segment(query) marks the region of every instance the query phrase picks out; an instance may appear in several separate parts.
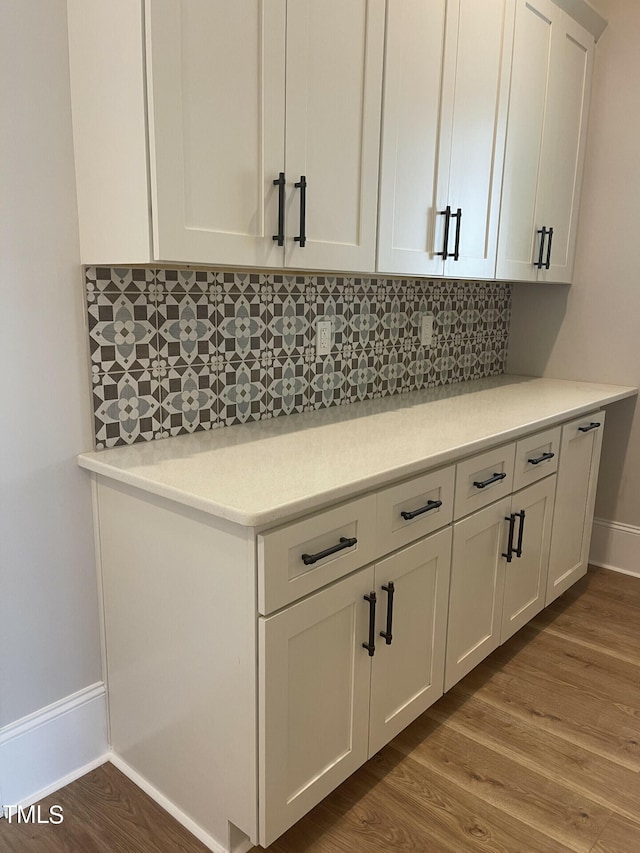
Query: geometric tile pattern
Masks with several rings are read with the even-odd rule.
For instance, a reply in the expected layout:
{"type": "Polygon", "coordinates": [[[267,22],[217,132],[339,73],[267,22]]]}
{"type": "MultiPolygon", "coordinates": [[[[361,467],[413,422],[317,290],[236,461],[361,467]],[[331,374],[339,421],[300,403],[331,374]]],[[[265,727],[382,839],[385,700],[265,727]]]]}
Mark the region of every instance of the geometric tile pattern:
{"type": "Polygon", "coordinates": [[[507,283],[315,275],[290,275],[266,272],[89,267],[84,270],[92,379],[95,440],[98,449],[221,427],[504,373],[510,323],[511,286],[507,283]],[[315,327],[320,319],[332,322],[334,341],[330,356],[318,358],[315,349],[315,327]],[[420,318],[424,312],[434,314],[434,339],[430,349],[419,346],[420,318]]]}

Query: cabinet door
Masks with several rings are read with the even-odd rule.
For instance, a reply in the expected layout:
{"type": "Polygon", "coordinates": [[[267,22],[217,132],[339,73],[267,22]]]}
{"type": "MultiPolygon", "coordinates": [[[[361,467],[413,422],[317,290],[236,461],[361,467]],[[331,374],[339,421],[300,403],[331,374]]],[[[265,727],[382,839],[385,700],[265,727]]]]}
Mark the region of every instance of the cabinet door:
{"type": "Polygon", "coordinates": [[[265,847],[269,844],[360,766],[368,758],[368,727],[371,659],[361,643],[368,641],[370,604],[363,598],[374,589],[374,567],[369,567],[267,618],[259,618],[259,793],[260,844],[265,847]]]}
{"type": "Polygon", "coordinates": [[[382,143],[378,270],[390,272],[489,278],[494,276],[513,22],[513,0],[433,0],[427,3],[416,0],[390,0],[388,8],[382,143]],[[462,215],[449,220],[447,251],[453,253],[459,228],[459,260],[443,261],[446,205],[462,215]]]}
{"type": "Polygon", "coordinates": [[[451,556],[451,529],[447,528],[375,564],[375,584],[379,602],[376,635],[376,650],[372,662],[371,704],[369,738],[369,756],[373,755],[442,695],[443,691],[446,622],[451,556]],[[390,638],[383,638],[380,633],[386,633],[389,614],[392,618],[390,638]],[[391,598],[390,583],[394,584],[391,598]]]}
{"type": "Polygon", "coordinates": [[[512,69],[498,248],[497,277],[525,281],[535,281],[538,273],[533,260],[538,257],[540,236],[537,232],[545,224],[536,218],[538,187],[542,177],[543,134],[545,129],[545,116],[552,69],[552,47],[555,40],[554,33],[562,12],[551,0],[517,0],[512,69]]]}
{"type": "Polygon", "coordinates": [[[375,267],[378,171],[385,4],[384,0],[287,0],[286,105],[286,153],[287,203],[285,264],[290,267],[364,271],[373,271],[375,267]],[[302,176],[306,178],[306,244],[303,248],[294,238],[301,235],[301,192],[293,186],[302,176]]]}
{"type": "MultiPolygon", "coordinates": [[[[455,28],[447,24],[447,9],[457,23],[458,3],[445,0],[388,0],[381,160],[378,263],[378,271],[426,275],[443,275],[443,261],[433,252],[437,214],[438,137],[442,111],[446,112],[450,126],[452,103],[443,101],[443,84],[445,45],[449,63],[454,69],[448,71],[451,87],[455,64],[455,28]]],[[[440,195],[447,193],[449,150],[442,150],[444,161],[439,164],[443,185],[440,195]]]]}
{"type": "Polygon", "coordinates": [[[283,266],[283,251],[272,238],[278,224],[278,189],[272,182],[284,168],[285,0],[156,0],[146,0],[147,52],[154,256],[157,260],[267,266],[283,266]]]}
{"type": "Polygon", "coordinates": [[[557,486],[546,597],[547,605],[585,574],[587,567],[605,413],[601,411],[590,416],[579,419],[563,426],[557,480],[557,486]]]}
{"type": "Polygon", "coordinates": [[[507,497],[454,524],[445,678],[445,690],[448,690],[499,645],[500,639],[505,560],[502,555],[506,551],[511,497],[507,497]]]}
{"type": "Polygon", "coordinates": [[[538,613],[543,608],[545,601],[556,482],[556,477],[552,475],[512,495],[511,512],[518,514],[514,531],[514,547],[521,543],[521,550],[512,554],[512,560],[506,564],[502,616],[501,642],[504,642],[538,613]]]}
{"type": "MultiPolygon", "coordinates": [[[[444,160],[444,149],[450,150],[449,179],[446,195],[440,195],[437,203],[439,211],[450,205],[453,213],[460,211],[460,219],[451,219],[450,228],[449,252],[455,248],[456,230],[459,230],[459,257],[457,261],[451,257],[444,263],[444,275],[450,277],[477,278],[493,278],[495,274],[500,203],[514,20],[514,0],[460,0],[454,87],[445,80],[445,98],[453,107],[450,133],[441,130],[440,159],[444,160]]],[[[440,215],[437,228],[442,229],[444,218],[440,215]]],[[[442,245],[436,235],[436,246],[442,245]]],[[[439,194],[444,189],[439,181],[439,194]]]]}
{"type": "Polygon", "coordinates": [[[594,38],[567,15],[563,13],[553,33],[554,38],[545,134],[544,140],[538,222],[554,229],[549,255],[550,269],[543,268],[538,273],[538,280],[571,283],[572,276],[589,106],[594,46],[594,38]]]}

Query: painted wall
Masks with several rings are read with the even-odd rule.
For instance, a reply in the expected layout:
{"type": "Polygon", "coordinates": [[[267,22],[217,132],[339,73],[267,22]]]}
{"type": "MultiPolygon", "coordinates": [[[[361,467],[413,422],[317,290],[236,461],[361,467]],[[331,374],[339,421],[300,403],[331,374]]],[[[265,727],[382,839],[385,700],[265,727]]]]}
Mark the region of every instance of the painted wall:
{"type": "Polygon", "coordinates": [[[74,455],[92,446],[88,377],[76,209],[69,93],[65,0],[2,0],[0,7],[0,249],[0,362],[3,366],[0,399],[0,728],[101,679],[97,602],[89,484],[86,475],[75,467],[74,455]]]}
{"type": "MultiPolygon", "coordinates": [[[[598,7],[610,18],[608,26],[597,45],[590,120],[574,280],[573,286],[516,284],[513,288],[512,315],[508,371],[640,386],[640,241],[638,233],[640,222],[640,78],[640,4],[635,0],[601,0],[598,7]]],[[[640,527],[640,409],[633,400],[617,404],[610,408],[605,435],[595,516],[640,527]]]]}

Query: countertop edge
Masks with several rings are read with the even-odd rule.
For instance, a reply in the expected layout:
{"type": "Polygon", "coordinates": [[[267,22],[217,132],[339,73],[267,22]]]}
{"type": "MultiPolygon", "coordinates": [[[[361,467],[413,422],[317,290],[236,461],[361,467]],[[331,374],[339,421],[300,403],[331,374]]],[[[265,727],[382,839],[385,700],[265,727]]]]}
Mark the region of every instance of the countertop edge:
{"type": "Polygon", "coordinates": [[[375,474],[336,488],[317,493],[307,498],[276,506],[260,513],[248,513],[233,507],[195,496],[188,492],[150,480],[138,474],[133,474],[102,462],[93,455],[79,453],[77,460],[79,466],[94,473],[244,527],[261,528],[282,524],[321,508],[358,496],[370,489],[384,487],[393,483],[440,467],[450,462],[512,440],[544,428],[556,425],[589,412],[600,406],[605,406],[638,395],[638,388],[627,387],[593,402],[570,407],[556,415],[552,415],[497,433],[492,434],[408,464],[375,474]]]}

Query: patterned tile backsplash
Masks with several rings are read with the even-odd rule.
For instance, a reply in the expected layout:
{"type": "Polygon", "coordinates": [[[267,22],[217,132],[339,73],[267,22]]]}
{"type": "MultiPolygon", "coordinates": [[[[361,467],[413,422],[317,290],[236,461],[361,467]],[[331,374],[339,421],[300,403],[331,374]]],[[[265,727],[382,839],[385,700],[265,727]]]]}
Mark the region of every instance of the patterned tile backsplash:
{"type": "Polygon", "coordinates": [[[135,268],[86,268],[86,287],[96,449],[100,449],[315,409],[504,373],[511,308],[511,285],[501,283],[232,272],[135,268]],[[318,320],[332,320],[335,341],[329,356],[316,357],[315,330],[318,320]],[[426,312],[435,315],[433,345],[427,349],[420,347],[420,315],[426,312]]]}

